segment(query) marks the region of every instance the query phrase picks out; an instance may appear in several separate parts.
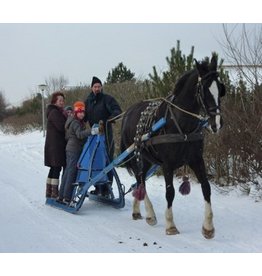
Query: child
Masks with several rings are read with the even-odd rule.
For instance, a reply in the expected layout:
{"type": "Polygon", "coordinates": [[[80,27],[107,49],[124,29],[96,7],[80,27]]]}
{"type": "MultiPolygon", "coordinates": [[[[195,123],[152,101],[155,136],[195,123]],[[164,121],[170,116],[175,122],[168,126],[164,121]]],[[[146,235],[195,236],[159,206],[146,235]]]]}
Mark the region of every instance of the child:
{"type": "Polygon", "coordinates": [[[66,111],[67,117],[69,116],[73,116],[73,110],[71,106],[66,106],[64,110],[66,111]]]}
{"type": "Polygon", "coordinates": [[[66,148],[66,168],[62,178],[62,182],[60,188],[58,201],[66,203],[70,202],[72,195],[73,188],[72,183],[74,183],[76,178],[77,172],[77,163],[82,151],[82,149],[87,137],[91,134],[90,128],[86,130],[85,124],[83,120],[85,116],[85,103],[78,101],[74,103],[74,107],[73,116],[69,116],[65,124],[66,136],[67,143],[66,148]]]}

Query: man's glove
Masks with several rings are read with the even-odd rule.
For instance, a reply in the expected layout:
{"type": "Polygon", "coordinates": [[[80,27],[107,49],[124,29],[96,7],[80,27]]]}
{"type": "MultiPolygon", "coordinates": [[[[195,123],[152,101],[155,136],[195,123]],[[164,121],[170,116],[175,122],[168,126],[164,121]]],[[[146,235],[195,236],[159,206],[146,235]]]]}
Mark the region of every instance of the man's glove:
{"type": "Polygon", "coordinates": [[[100,133],[99,128],[99,126],[95,124],[95,125],[92,126],[91,130],[91,134],[94,135],[98,135],[100,133]]]}

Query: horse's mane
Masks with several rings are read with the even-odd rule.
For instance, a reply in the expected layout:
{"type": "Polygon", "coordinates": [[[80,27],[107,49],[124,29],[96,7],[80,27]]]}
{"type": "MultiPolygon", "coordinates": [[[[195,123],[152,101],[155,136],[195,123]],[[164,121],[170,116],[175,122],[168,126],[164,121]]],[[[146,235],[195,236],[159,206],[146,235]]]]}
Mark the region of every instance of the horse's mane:
{"type": "MultiPolygon", "coordinates": [[[[187,81],[189,77],[195,73],[198,73],[197,69],[191,69],[183,74],[177,81],[175,85],[175,87],[173,91],[173,95],[178,96],[182,90],[182,89],[187,81]]],[[[201,72],[204,73],[202,72],[208,73],[209,69],[209,63],[208,58],[205,58],[199,65],[201,72]]]]}
{"type": "Polygon", "coordinates": [[[182,90],[182,89],[190,76],[191,76],[194,71],[196,71],[196,69],[192,69],[192,70],[185,72],[177,81],[175,85],[175,87],[173,91],[173,95],[178,96],[182,90]]]}

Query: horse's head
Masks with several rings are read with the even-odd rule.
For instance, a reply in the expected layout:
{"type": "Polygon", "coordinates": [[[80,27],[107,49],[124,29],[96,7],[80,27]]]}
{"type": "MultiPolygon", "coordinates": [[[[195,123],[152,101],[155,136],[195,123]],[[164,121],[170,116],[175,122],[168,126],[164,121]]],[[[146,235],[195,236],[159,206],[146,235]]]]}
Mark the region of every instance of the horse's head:
{"type": "Polygon", "coordinates": [[[217,56],[213,54],[210,64],[206,60],[201,63],[196,61],[196,66],[198,73],[198,83],[197,98],[200,105],[205,114],[209,117],[208,120],[210,130],[215,133],[222,127],[223,121],[221,116],[220,99],[222,97],[225,95],[225,88],[224,84],[220,81],[219,77],[219,73],[217,71],[217,56]]]}

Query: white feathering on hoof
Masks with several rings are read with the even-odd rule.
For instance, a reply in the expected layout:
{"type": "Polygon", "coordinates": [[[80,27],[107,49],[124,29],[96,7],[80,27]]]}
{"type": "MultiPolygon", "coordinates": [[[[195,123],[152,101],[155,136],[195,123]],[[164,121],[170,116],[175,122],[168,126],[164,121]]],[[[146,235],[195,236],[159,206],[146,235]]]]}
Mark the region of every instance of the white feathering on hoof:
{"type": "Polygon", "coordinates": [[[147,213],[146,217],[146,221],[148,224],[152,226],[157,224],[157,221],[156,216],[154,211],[153,206],[146,192],[144,200],[146,212],[147,213]]]}
{"type": "Polygon", "coordinates": [[[149,225],[153,226],[157,224],[157,220],[156,217],[148,217],[147,216],[146,221],[149,225]]]}
{"type": "Polygon", "coordinates": [[[142,219],[142,218],[140,210],[140,201],[135,198],[134,197],[133,206],[133,214],[132,212],[133,216],[132,214],[134,220],[141,219],[142,219]]]}
{"type": "Polygon", "coordinates": [[[214,237],[215,233],[215,228],[214,228],[210,230],[206,230],[203,226],[202,228],[202,232],[203,236],[207,239],[212,239],[214,237]]]}
{"type": "Polygon", "coordinates": [[[167,208],[165,213],[166,223],[166,234],[168,235],[172,235],[179,234],[179,232],[176,227],[174,223],[173,216],[172,207],[168,208],[167,208]]]}
{"type": "Polygon", "coordinates": [[[210,239],[214,237],[214,232],[215,232],[213,224],[213,214],[211,206],[211,203],[205,202],[205,216],[203,225],[202,229],[202,233],[205,238],[210,239]]]}
{"type": "Polygon", "coordinates": [[[177,229],[176,227],[173,227],[169,229],[166,229],[166,234],[169,235],[175,235],[180,233],[177,229]]]}

